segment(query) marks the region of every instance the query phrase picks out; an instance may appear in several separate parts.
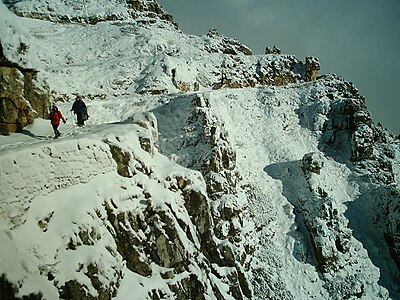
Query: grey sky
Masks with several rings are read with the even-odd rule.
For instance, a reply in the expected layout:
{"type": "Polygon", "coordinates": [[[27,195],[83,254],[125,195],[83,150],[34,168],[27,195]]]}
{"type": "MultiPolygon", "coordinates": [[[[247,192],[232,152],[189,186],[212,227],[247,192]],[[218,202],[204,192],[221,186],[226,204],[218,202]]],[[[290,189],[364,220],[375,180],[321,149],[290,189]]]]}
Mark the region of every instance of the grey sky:
{"type": "Polygon", "coordinates": [[[322,68],[320,73],[335,73],[354,83],[355,85],[366,98],[367,104],[375,123],[379,122],[396,133],[400,133],[400,98],[397,91],[400,86],[400,11],[400,0],[392,0],[258,0],[159,0],[159,2],[174,18],[183,32],[202,35],[207,33],[209,28],[217,28],[220,33],[237,39],[251,48],[254,54],[263,54],[266,46],[276,45],[283,53],[296,55],[298,59],[304,60],[304,56],[315,56],[319,58],[322,68]]]}

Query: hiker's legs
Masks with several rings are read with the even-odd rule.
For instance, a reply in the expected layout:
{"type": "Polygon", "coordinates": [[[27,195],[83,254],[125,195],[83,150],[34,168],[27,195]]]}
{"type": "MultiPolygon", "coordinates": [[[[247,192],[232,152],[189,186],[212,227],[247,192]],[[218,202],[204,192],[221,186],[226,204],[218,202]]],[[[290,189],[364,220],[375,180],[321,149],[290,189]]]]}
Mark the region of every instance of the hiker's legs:
{"type": "Polygon", "coordinates": [[[55,135],[57,135],[57,129],[58,125],[56,124],[52,124],[53,130],[55,135]]]}
{"type": "Polygon", "coordinates": [[[78,112],[77,115],[77,124],[80,126],[84,125],[84,113],[82,112],[78,112]]]}
{"type": "Polygon", "coordinates": [[[58,129],[59,125],[60,124],[52,124],[53,130],[56,137],[60,136],[61,134],[58,129]]]}

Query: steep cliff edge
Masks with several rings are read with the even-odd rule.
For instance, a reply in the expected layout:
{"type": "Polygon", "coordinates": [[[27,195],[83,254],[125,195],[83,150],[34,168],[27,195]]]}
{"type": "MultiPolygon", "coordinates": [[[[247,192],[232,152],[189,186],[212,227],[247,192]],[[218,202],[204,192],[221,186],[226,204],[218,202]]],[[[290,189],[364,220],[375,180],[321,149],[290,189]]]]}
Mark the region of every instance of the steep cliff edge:
{"type": "Polygon", "coordinates": [[[143,297],[173,297],[177,299],[204,299],[206,295],[220,299],[241,299],[244,292],[250,298],[248,283],[240,265],[233,255],[231,246],[216,237],[206,183],[199,173],[182,167],[158,153],[156,121],[152,114],[138,115],[124,124],[110,126],[96,133],[62,140],[54,144],[31,146],[3,154],[1,161],[2,203],[2,259],[13,264],[2,264],[2,271],[11,282],[17,295],[41,294],[44,299],[109,299],[116,295],[123,278],[129,277],[131,284],[143,285],[140,293],[143,297]]]}

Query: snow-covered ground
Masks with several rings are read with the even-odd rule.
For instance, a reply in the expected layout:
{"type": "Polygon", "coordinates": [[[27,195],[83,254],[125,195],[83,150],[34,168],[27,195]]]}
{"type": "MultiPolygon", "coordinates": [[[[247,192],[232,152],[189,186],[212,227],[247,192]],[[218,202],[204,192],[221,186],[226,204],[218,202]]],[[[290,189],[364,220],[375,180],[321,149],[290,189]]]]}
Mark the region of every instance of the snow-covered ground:
{"type": "MultiPolygon", "coordinates": [[[[120,300],[130,299],[134,289],[136,299],[148,299],[151,290],[163,290],[165,299],[175,299],[168,285],[179,277],[164,279],[166,270],[155,264],[151,264],[152,274],[149,278],[130,271],[118,251],[107,216],[106,203],[111,203],[118,212],[134,212],[141,216],[147,210],[149,193],[154,206],[171,212],[187,226],[193,240],[185,239],[187,232],[177,230],[187,252],[194,257],[190,272],[220,287],[226,299],[233,299],[227,284],[203,268],[195,226],[182,201],[181,191],[171,192],[169,178],[181,177],[189,178],[193,189],[207,194],[200,163],[210,152],[210,146],[202,140],[193,141],[194,132],[203,130],[204,124],[190,122],[190,112],[195,111],[193,100],[199,98],[209,103],[208,117],[226,131],[229,142],[236,154],[236,170],[241,177],[237,199],[246,196],[241,227],[244,242],[240,244],[254,249],[252,255],[244,259],[255,299],[338,299],[349,290],[362,291],[361,299],[396,299],[400,297],[399,272],[387,249],[383,236],[369,218],[380,193],[367,194],[370,186],[356,176],[345,156],[340,162],[321,152],[322,135],[331,99],[316,96],[326,88],[322,80],[311,83],[301,82],[280,87],[269,86],[249,88],[211,90],[211,85],[219,80],[221,69],[229,67],[237,58],[219,53],[210,53],[204,50],[217,42],[206,36],[198,37],[185,35],[166,22],[157,21],[154,25],[141,25],[118,11],[126,19],[95,24],[63,24],[15,17],[0,2],[0,37],[6,54],[28,67],[40,70],[39,75],[46,79],[53,94],[63,99],[55,103],[69,121],[60,125],[61,137],[55,141],[49,120],[37,119],[20,133],[0,137],[1,220],[0,225],[0,274],[5,274],[10,282],[19,285],[19,296],[41,292],[45,299],[59,299],[59,288],[72,279],[87,287],[87,292],[95,297],[98,292],[86,274],[91,263],[99,267],[99,282],[118,291],[114,298],[120,300]],[[333,200],[330,204],[342,222],[338,228],[349,233],[350,255],[338,257],[339,269],[321,273],[306,219],[310,214],[322,228],[326,224],[319,220],[317,203],[313,217],[313,191],[323,191],[333,200]],[[144,151],[139,141],[141,137],[150,138],[147,130],[132,121],[132,116],[151,111],[157,121],[158,139],[153,154],[144,151]],[[90,118],[84,127],[78,127],[70,110],[74,94],[82,94],[88,107],[90,118]],[[130,164],[131,177],[120,176],[110,145],[117,145],[126,151],[135,162],[130,164]],[[323,164],[320,174],[312,174],[309,179],[301,169],[303,156],[315,152],[323,164]],[[172,81],[172,69],[176,72],[175,81],[193,84],[200,81],[200,91],[182,93],[172,81]],[[25,54],[18,53],[13,46],[21,41],[29,46],[25,54]],[[136,168],[150,169],[142,172],[132,172],[136,168]],[[64,246],[77,245],[73,252],[64,246]],[[161,95],[151,95],[155,90],[161,95]]],[[[246,66],[265,58],[240,56],[238,64],[246,66]]],[[[204,299],[215,299],[209,284],[205,288],[204,299]]],[[[399,175],[398,147],[393,171],[399,175]]],[[[271,61],[280,62],[279,56],[270,56],[271,61]]],[[[225,269],[214,266],[222,274],[225,269]]],[[[237,74],[238,80],[245,75],[237,74]]]]}
{"type": "MultiPolygon", "coordinates": [[[[300,168],[300,161],[306,153],[317,152],[320,132],[303,127],[297,111],[314,103],[301,101],[313,90],[298,84],[294,86],[215,91],[176,97],[164,96],[157,97],[157,103],[165,103],[153,111],[158,120],[159,141],[162,150],[175,161],[179,159],[179,155],[191,156],[177,145],[176,138],[180,138],[182,145],[186,137],[183,129],[187,124],[187,113],[192,98],[196,95],[209,99],[212,113],[222,121],[237,155],[237,169],[243,177],[242,185],[251,185],[254,195],[248,204],[249,229],[252,236],[248,236],[249,244],[262,245],[254,254],[253,268],[264,268],[270,272],[270,280],[276,284],[282,284],[284,288],[300,299],[316,299],[329,298],[323,287],[325,281],[321,279],[308,235],[301,218],[299,199],[308,193],[307,183],[300,168]],[[255,232],[253,226],[263,228],[261,232],[255,232]]],[[[1,158],[4,180],[16,186],[8,195],[12,211],[3,210],[13,221],[22,217],[20,213],[26,210],[23,225],[3,236],[9,245],[17,248],[22,266],[27,260],[34,265],[26,268],[33,273],[39,263],[39,268],[49,268],[53,264],[57,264],[57,269],[64,270],[63,264],[69,264],[68,254],[64,257],[59,253],[56,258],[42,250],[55,251],[60,244],[57,240],[69,235],[63,231],[75,230],[70,226],[91,216],[89,211],[99,208],[105,198],[121,199],[130,185],[129,180],[116,175],[113,162],[102,141],[106,135],[125,137],[131,130],[129,124],[112,123],[116,118],[122,121],[126,116],[126,110],[118,116],[111,116],[109,104],[104,100],[103,104],[89,105],[90,113],[96,117],[81,128],[72,123],[73,117],[59,127],[63,135],[57,140],[53,139],[49,121],[38,119],[22,133],[1,137],[1,158]],[[37,223],[45,218],[55,220],[52,231],[44,236],[37,223]],[[61,160],[61,169],[52,162],[46,162],[50,151],[50,159],[61,160]],[[88,148],[86,156],[76,149],[88,148]],[[37,234],[27,234],[32,228],[36,228],[37,234]],[[51,257],[51,262],[43,262],[44,257],[51,257]],[[113,196],[102,195],[107,191],[112,191],[113,196]],[[82,214],[77,215],[76,206],[82,214]],[[101,124],[106,119],[109,123],[101,124]]],[[[351,171],[343,164],[325,157],[324,172],[315,178],[313,184],[325,190],[334,198],[338,210],[345,215],[348,203],[357,199],[359,194],[357,180],[351,179],[351,171]]],[[[361,272],[372,280],[367,288],[367,295],[381,295],[382,299],[388,294],[377,285],[378,281],[393,292],[399,289],[397,268],[390,260],[389,253],[380,251],[379,257],[381,269],[388,273],[382,275],[369,259],[361,243],[355,241],[358,250],[353,253],[361,272]]],[[[362,226],[366,216],[352,213],[350,222],[357,225],[357,235],[371,235],[369,226],[362,226]]],[[[128,269],[124,269],[127,275],[121,285],[117,299],[125,299],[122,295],[129,294],[132,276],[136,278],[133,282],[140,282],[128,269]],[[128,291],[122,290],[126,283],[128,291]]],[[[3,262],[11,261],[15,253],[4,247],[3,262]]],[[[40,291],[40,275],[33,284],[39,289],[27,288],[20,291],[40,291]]],[[[5,269],[20,275],[27,271],[10,266],[5,269]]],[[[61,111],[68,112],[70,103],[57,103],[61,111]]],[[[118,106],[127,108],[129,104],[121,101],[118,106]]],[[[3,228],[7,231],[7,219],[3,218],[3,228]]],[[[142,279],[142,284],[155,285],[150,281],[142,279]]],[[[48,291],[47,297],[53,298],[55,291],[48,291]]],[[[171,167],[167,166],[161,173],[169,173],[171,167]]],[[[187,162],[197,159],[186,157],[183,161],[187,162]]],[[[260,296],[263,292],[261,287],[255,292],[260,296]]],[[[99,254],[104,264],[105,254],[99,254]]],[[[102,232],[100,223],[96,233],[102,232]]],[[[83,260],[95,259],[82,256],[83,260]]],[[[142,293],[147,294],[147,287],[142,293]]],[[[366,203],[373,200],[365,199],[366,203]]]]}

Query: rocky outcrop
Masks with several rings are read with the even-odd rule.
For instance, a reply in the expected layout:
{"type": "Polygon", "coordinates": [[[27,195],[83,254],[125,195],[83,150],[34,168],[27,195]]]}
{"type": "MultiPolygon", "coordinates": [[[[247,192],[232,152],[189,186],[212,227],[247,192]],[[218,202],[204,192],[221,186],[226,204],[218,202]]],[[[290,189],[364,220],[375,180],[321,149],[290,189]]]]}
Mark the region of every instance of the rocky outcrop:
{"type": "Polygon", "coordinates": [[[281,54],[281,50],[274,45],[273,47],[268,47],[268,45],[265,49],[265,53],[266,55],[269,54],[281,54]]]}
{"type": "Polygon", "coordinates": [[[332,197],[329,191],[319,179],[324,176],[324,156],[320,153],[309,153],[302,158],[301,165],[310,193],[300,194],[298,202],[299,208],[305,226],[309,232],[317,263],[322,275],[325,278],[327,290],[333,299],[345,299],[360,298],[366,295],[366,286],[374,283],[374,279],[368,275],[364,275],[362,269],[369,267],[370,262],[366,261],[363,253],[358,245],[359,242],[355,240],[349,227],[349,222],[345,216],[345,208],[341,201],[332,197]],[[340,270],[345,270],[344,274],[340,270]],[[353,266],[357,263],[357,267],[353,266]]]}
{"type": "Polygon", "coordinates": [[[245,55],[252,55],[252,51],[249,48],[238,41],[232,38],[227,37],[223,35],[220,35],[217,29],[214,28],[209,30],[207,37],[210,38],[210,43],[206,46],[206,50],[211,53],[220,53],[234,55],[244,54],[245,55]]]}
{"type": "Polygon", "coordinates": [[[320,64],[317,58],[309,56],[310,57],[306,57],[305,67],[305,71],[304,78],[307,82],[316,80],[318,73],[318,72],[320,69],[320,64]]]}
{"type": "Polygon", "coordinates": [[[390,135],[384,132],[381,127],[377,126],[372,123],[371,116],[366,107],[365,100],[352,83],[346,81],[341,78],[334,75],[325,75],[320,80],[327,87],[316,96],[321,105],[321,115],[314,119],[326,120],[319,127],[323,130],[324,152],[340,160],[350,160],[349,165],[357,169],[362,170],[361,174],[365,174],[365,179],[370,182],[379,183],[386,185],[395,183],[395,177],[391,160],[394,155],[394,151],[388,139],[390,135]],[[341,158],[337,157],[339,154],[341,158]]]}
{"type": "Polygon", "coordinates": [[[50,3],[43,1],[38,1],[34,7],[29,1],[21,1],[15,2],[11,1],[5,2],[9,9],[19,16],[61,23],[80,23],[93,25],[100,22],[109,21],[123,20],[131,17],[141,23],[155,23],[150,20],[157,18],[171,23],[177,26],[173,19],[172,15],[168,14],[155,0],[146,0],[104,1],[100,4],[99,1],[86,1],[84,4],[79,2],[73,3],[66,3],[63,1],[57,0],[50,3]],[[101,13],[98,9],[98,6],[103,6],[104,9],[101,13]]]}
{"type": "Polygon", "coordinates": [[[173,16],[165,11],[157,1],[153,0],[148,1],[150,0],[145,1],[141,0],[126,0],[128,7],[133,9],[133,15],[136,20],[140,16],[136,13],[145,13],[144,17],[145,16],[151,18],[158,17],[161,19],[165,20],[175,25],[177,29],[177,24],[173,21],[173,16]]]}
{"type": "Polygon", "coordinates": [[[215,90],[223,88],[237,88],[254,87],[258,85],[269,85],[280,86],[298,82],[303,78],[296,66],[302,63],[293,56],[283,55],[279,57],[270,58],[266,56],[264,57],[260,57],[256,60],[247,61],[246,59],[240,56],[227,56],[220,68],[220,71],[218,75],[219,81],[212,83],[212,89],[215,90]]]}
{"type": "Polygon", "coordinates": [[[14,68],[0,67],[0,84],[1,88],[0,95],[0,134],[7,134],[18,131],[21,132],[23,127],[33,122],[34,118],[33,109],[29,102],[24,98],[24,76],[19,70],[14,68]]]}
{"type": "Polygon", "coordinates": [[[224,63],[221,67],[220,80],[212,85],[213,89],[228,88],[234,88],[253,87],[259,85],[278,86],[282,86],[302,81],[315,81],[317,76],[320,65],[317,58],[313,57],[307,57],[305,64],[291,55],[282,55],[271,56],[267,55],[258,57],[256,61],[253,60],[250,64],[240,57],[230,57],[225,59],[224,63]]]}
{"type": "MultiPolygon", "coordinates": [[[[324,120],[321,126],[322,136],[320,147],[326,155],[346,164],[354,173],[359,183],[359,199],[371,198],[368,208],[363,208],[362,200],[358,200],[348,207],[364,215],[365,222],[370,224],[371,237],[367,236],[357,236],[363,244],[368,245],[371,238],[385,248],[385,243],[394,262],[399,265],[399,244],[398,226],[399,222],[398,211],[400,199],[396,184],[396,177],[393,163],[396,158],[396,137],[378,125],[373,124],[370,114],[367,109],[364,98],[352,84],[334,75],[325,75],[319,81],[324,84],[324,89],[320,89],[317,99],[321,106],[318,110],[321,116],[315,116],[314,120],[324,120]]],[[[317,174],[323,167],[318,159],[312,159],[312,155],[303,157],[303,169],[310,174],[317,174]]],[[[317,188],[316,193],[320,199],[314,199],[316,203],[331,202],[328,191],[317,188]]],[[[318,251],[318,243],[314,243],[316,250],[316,256],[319,262],[325,263],[333,261],[327,258],[318,251]]],[[[339,255],[343,255],[338,249],[345,249],[346,243],[339,242],[337,249],[339,255]]],[[[328,224],[336,224],[331,219],[328,224]]],[[[379,264],[372,257],[374,263],[379,264]]],[[[335,215],[331,212],[326,215],[335,215]]],[[[340,234],[345,232],[337,230],[340,234]]]]}
{"type": "MultiPolygon", "coordinates": [[[[152,200],[154,196],[151,190],[146,191],[142,186],[138,186],[143,192],[146,203],[146,207],[142,214],[135,216],[134,212],[120,213],[114,203],[106,203],[108,219],[112,225],[111,231],[115,236],[119,252],[125,259],[130,270],[143,276],[152,276],[154,267],[150,265],[156,263],[159,267],[168,269],[162,277],[168,281],[170,290],[176,293],[176,299],[204,299],[203,295],[196,292],[212,289],[217,300],[225,298],[217,285],[205,286],[205,282],[200,278],[194,275],[183,275],[194,262],[193,258],[205,271],[213,273],[217,272],[220,278],[219,267],[223,267],[227,273],[221,279],[230,286],[229,293],[236,299],[241,299],[244,295],[249,296],[250,291],[242,271],[237,262],[231,246],[223,243],[217,243],[214,235],[215,225],[209,200],[211,180],[207,180],[207,195],[192,188],[194,183],[193,178],[177,176],[164,178],[167,187],[171,192],[183,194],[184,204],[194,225],[185,224],[184,220],[179,218],[179,212],[175,211],[173,206],[161,207],[152,200]],[[187,239],[199,247],[195,254],[186,247],[187,239]],[[199,253],[203,254],[207,261],[201,259],[199,253]],[[190,228],[195,225],[197,233],[190,228]],[[215,265],[210,269],[208,262],[215,265]]],[[[141,117],[137,116],[133,117],[133,122],[143,128],[144,132],[139,134],[139,141],[146,139],[146,145],[140,142],[142,149],[154,156],[155,148],[149,148],[147,144],[157,147],[156,120],[153,114],[147,114],[141,117]]],[[[152,172],[150,168],[143,167],[145,163],[139,160],[137,155],[125,154],[125,160],[117,160],[118,165],[130,166],[130,177],[143,172],[149,177],[152,172]],[[141,166],[139,169],[131,166],[141,166]]],[[[123,153],[123,149],[119,149],[118,153],[123,153]]]]}
{"type": "MultiPolygon", "coordinates": [[[[181,137],[183,146],[175,154],[178,162],[185,166],[189,166],[201,172],[205,180],[209,207],[212,219],[206,222],[213,225],[213,232],[218,241],[217,246],[219,252],[212,251],[208,257],[212,257],[214,262],[219,265],[224,265],[230,268],[230,273],[228,277],[237,282],[237,286],[231,288],[235,299],[251,298],[252,292],[246,276],[244,262],[248,254],[245,239],[242,232],[243,221],[243,212],[245,208],[246,198],[245,193],[239,185],[241,177],[236,168],[236,155],[230,142],[226,131],[222,122],[213,112],[209,99],[203,93],[190,98],[190,106],[185,123],[180,125],[184,133],[181,137]],[[190,153],[190,157],[186,156],[190,153]]],[[[168,117],[167,105],[163,110],[155,112],[159,119],[168,117]]],[[[193,211],[197,210],[198,203],[204,203],[198,195],[190,193],[195,197],[191,203],[195,204],[193,211]]],[[[175,136],[168,136],[161,132],[161,136],[168,140],[169,138],[176,140],[175,136]]],[[[198,219],[203,224],[208,217],[200,215],[198,219]]],[[[160,151],[165,151],[168,155],[168,149],[164,149],[161,142],[160,151]]],[[[206,245],[203,249],[213,249],[212,245],[206,245]]],[[[204,235],[209,236],[210,233],[206,231],[204,235]]],[[[209,227],[203,225],[198,227],[209,227]]]]}
{"type": "Polygon", "coordinates": [[[37,72],[33,70],[22,68],[16,64],[9,61],[4,55],[0,46],[0,134],[9,134],[15,132],[21,132],[25,126],[32,123],[34,119],[38,117],[43,118],[47,118],[50,105],[50,95],[48,86],[43,82],[37,81],[37,72]]]}
{"type": "MultiPolygon", "coordinates": [[[[152,156],[154,155],[158,146],[158,140],[157,121],[153,113],[148,112],[146,113],[140,113],[135,115],[123,122],[136,124],[141,127],[141,130],[138,130],[138,137],[140,146],[143,150],[147,152],[152,156]]],[[[125,150],[118,146],[118,143],[117,143],[107,139],[103,141],[108,144],[114,160],[117,164],[117,173],[122,176],[130,178],[135,175],[137,169],[145,173],[150,173],[143,162],[137,163],[133,166],[131,164],[131,160],[134,159],[131,152],[125,150]]]]}
{"type": "Polygon", "coordinates": [[[303,211],[304,222],[310,233],[315,251],[317,260],[322,272],[326,273],[331,270],[336,271],[344,267],[349,259],[351,254],[351,232],[348,228],[347,224],[335,199],[330,198],[328,192],[322,187],[313,185],[312,177],[319,175],[324,165],[324,159],[322,155],[317,153],[309,153],[304,156],[302,160],[302,168],[307,179],[312,196],[310,197],[300,197],[299,203],[303,211]]]}
{"type": "MultiPolygon", "coordinates": [[[[196,65],[196,61],[191,59],[182,64],[176,62],[175,58],[171,58],[168,56],[175,56],[169,54],[165,56],[162,52],[156,57],[152,59],[152,63],[149,68],[162,71],[163,76],[159,78],[152,78],[147,71],[140,75],[142,79],[142,83],[136,92],[140,94],[155,95],[171,93],[171,87],[174,90],[178,89],[183,92],[199,91],[203,88],[216,90],[226,88],[241,88],[261,86],[281,86],[304,81],[306,69],[304,63],[300,61],[293,55],[266,55],[260,56],[229,54],[223,54],[224,47],[218,44],[212,44],[212,40],[209,42],[216,47],[218,53],[214,53],[207,58],[209,64],[200,67],[196,65]]],[[[207,51],[208,44],[206,42],[203,49],[207,51]]]]}
{"type": "Polygon", "coordinates": [[[36,79],[36,71],[25,71],[22,73],[19,69],[11,67],[0,67],[0,134],[8,134],[14,132],[20,132],[26,125],[31,124],[36,117],[47,118],[50,105],[50,97],[48,87],[43,84],[40,84],[36,79]]]}
{"type": "Polygon", "coordinates": [[[389,249],[390,253],[397,265],[400,271],[400,191],[393,187],[389,189],[385,198],[386,202],[382,202],[380,208],[384,208],[381,212],[380,220],[384,222],[384,236],[389,249]]]}

